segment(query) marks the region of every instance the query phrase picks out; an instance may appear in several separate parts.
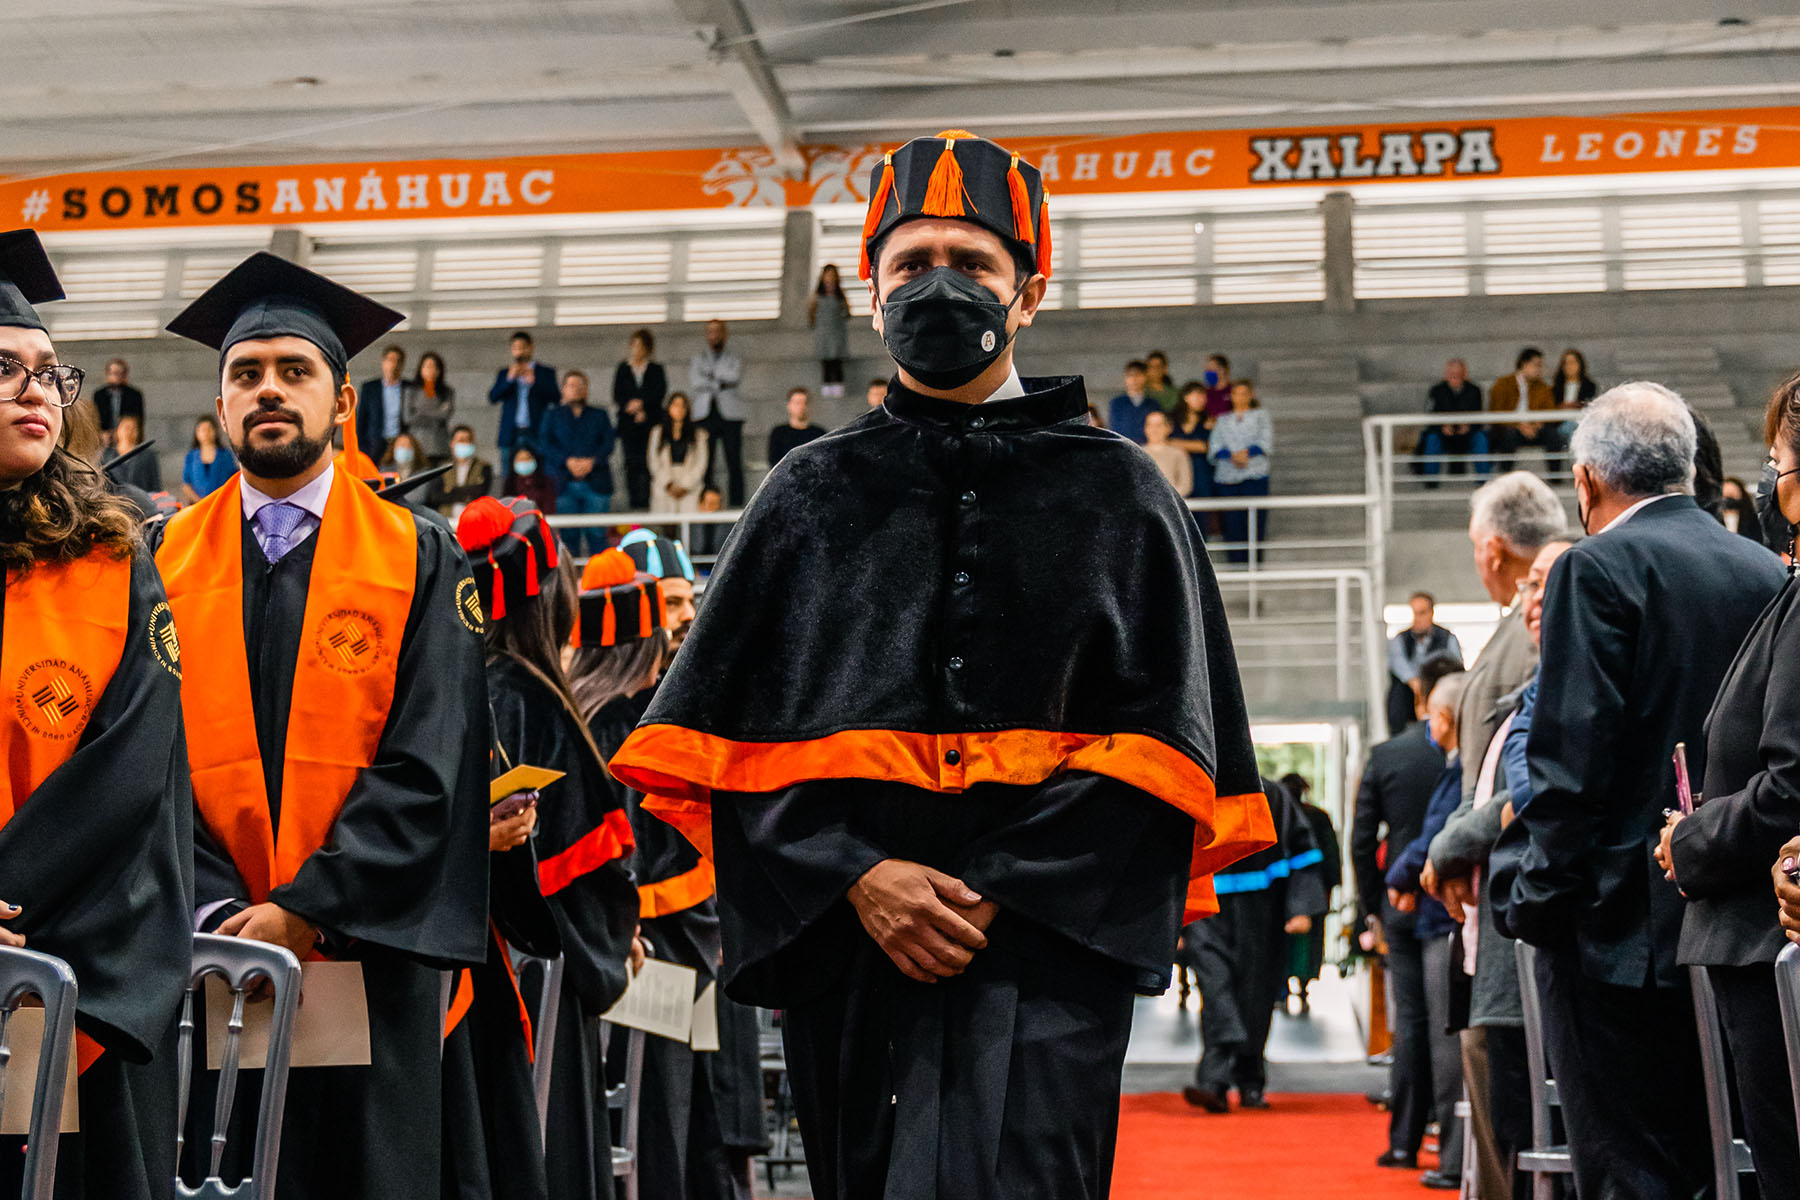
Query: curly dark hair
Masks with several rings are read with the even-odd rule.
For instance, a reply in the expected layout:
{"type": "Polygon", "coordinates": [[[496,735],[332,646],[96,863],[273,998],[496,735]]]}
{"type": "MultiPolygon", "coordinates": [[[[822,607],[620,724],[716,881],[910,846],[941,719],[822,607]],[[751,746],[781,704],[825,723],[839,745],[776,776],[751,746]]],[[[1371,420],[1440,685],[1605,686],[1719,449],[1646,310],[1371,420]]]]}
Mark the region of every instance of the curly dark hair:
{"type": "Polygon", "coordinates": [[[62,437],[43,468],[10,491],[0,492],[0,569],[22,573],[41,563],[56,565],[76,561],[98,550],[123,558],[133,553],[141,523],[135,511],[112,493],[100,471],[68,449],[72,423],[65,422],[62,437]]]}

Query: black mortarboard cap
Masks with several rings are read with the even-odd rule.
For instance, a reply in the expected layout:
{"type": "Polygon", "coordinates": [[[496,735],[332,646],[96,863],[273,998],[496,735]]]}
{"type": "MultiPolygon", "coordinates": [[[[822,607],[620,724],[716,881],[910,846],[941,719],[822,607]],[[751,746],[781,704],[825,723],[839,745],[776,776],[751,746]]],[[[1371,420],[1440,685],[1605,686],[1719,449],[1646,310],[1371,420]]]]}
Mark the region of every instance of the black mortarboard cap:
{"type": "Polygon", "coordinates": [[[238,265],[193,302],[167,326],[168,331],[219,350],[222,357],[234,345],[243,341],[290,336],[302,338],[318,347],[338,378],[345,374],[349,360],[404,319],[403,315],[319,274],[270,253],[257,252],[238,265]]]}
{"type": "Polygon", "coordinates": [[[860,277],[871,278],[869,250],[900,223],[927,217],[946,217],[965,220],[990,230],[1041,274],[1050,275],[1051,245],[1047,206],[1041,175],[1035,166],[993,142],[963,130],[947,130],[931,138],[916,138],[889,154],[873,168],[869,183],[870,205],[866,213],[860,277]]]}
{"type": "Polygon", "coordinates": [[[20,327],[44,331],[46,327],[33,305],[63,299],[65,293],[35,231],[27,228],[0,233],[0,325],[20,327]]]}

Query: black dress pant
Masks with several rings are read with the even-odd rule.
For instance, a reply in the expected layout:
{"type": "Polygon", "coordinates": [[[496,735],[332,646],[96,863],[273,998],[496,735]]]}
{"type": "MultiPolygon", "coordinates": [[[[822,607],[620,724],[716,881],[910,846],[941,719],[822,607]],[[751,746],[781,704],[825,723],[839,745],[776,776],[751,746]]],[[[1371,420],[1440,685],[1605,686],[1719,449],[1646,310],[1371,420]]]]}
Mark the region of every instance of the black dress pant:
{"type": "Polygon", "coordinates": [[[650,506],[652,480],[645,451],[641,449],[634,453],[627,449],[624,460],[624,474],[629,506],[632,511],[647,511],[650,506]]]}
{"type": "Polygon", "coordinates": [[[1583,972],[1576,948],[1541,949],[1537,970],[1549,1064],[1558,1086],[1580,1200],[1686,1200],[1711,1193],[1711,1153],[1695,1017],[1688,988],[1621,987],[1592,980],[1583,972]]]}
{"type": "Polygon", "coordinates": [[[1708,967],[1708,973],[1716,996],[1735,1083],[1738,1110],[1751,1151],[1761,1200],[1793,1200],[1800,1197],[1800,1139],[1797,1135],[1792,1084],[1787,1065],[1778,995],[1770,963],[1739,967],[1708,967]]]}
{"type": "Polygon", "coordinates": [[[1517,1153],[1530,1147],[1532,1138],[1529,1064],[1523,1028],[1519,1026],[1488,1025],[1484,1027],[1487,1053],[1490,1116],[1498,1155],[1511,1172],[1512,1194],[1515,1200],[1526,1200],[1530,1193],[1530,1178],[1516,1170],[1517,1153]]]}
{"type": "Polygon", "coordinates": [[[1200,1018],[1203,1054],[1195,1073],[1199,1087],[1220,1093],[1235,1085],[1241,1096],[1266,1090],[1265,1051],[1275,1007],[1284,994],[1286,938],[1283,900],[1272,890],[1220,895],[1220,914],[1188,925],[1186,935],[1202,1000],[1200,1018]]]}
{"type": "Polygon", "coordinates": [[[1389,1146],[1396,1154],[1416,1156],[1434,1105],[1429,1011],[1427,1004],[1421,943],[1407,930],[1389,930],[1385,981],[1394,998],[1395,1017],[1393,1030],[1389,1146]]]}
{"type": "Polygon", "coordinates": [[[728,506],[735,509],[742,507],[745,498],[744,477],[742,461],[742,437],[743,421],[727,420],[714,410],[700,423],[709,433],[709,454],[706,474],[707,482],[716,484],[715,473],[718,462],[723,458],[727,479],[726,496],[728,506]]]}

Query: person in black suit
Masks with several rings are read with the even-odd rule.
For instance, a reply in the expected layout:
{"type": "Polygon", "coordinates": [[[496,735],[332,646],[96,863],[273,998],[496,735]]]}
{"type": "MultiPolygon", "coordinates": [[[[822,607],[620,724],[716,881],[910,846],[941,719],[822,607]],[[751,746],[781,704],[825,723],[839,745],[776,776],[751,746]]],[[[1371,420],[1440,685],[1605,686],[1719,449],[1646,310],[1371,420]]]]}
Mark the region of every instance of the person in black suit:
{"type": "Polygon", "coordinates": [[[380,376],[364,381],[360,386],[355,417],[357,437],[360,449],[378,464],[384,458],[389,442],[406,430],[406,412],[408,393],[414,388],[402,376],[405,360],[405,352],[397,345],[389,345],[382,351],[380,376]]]}
{"type": "MultiPolygon", "coordinates": [[[[1412,933],[1414,914],[1401,912],[1389,903],[1380,851],[1384,840],[1393,856],[1419,836],[1433,791],[1445,766],[1446,754],[1431,741],[1428,726],[1422,719],[1371,750],[1358,792],[1351,832],[1351,856],[1365,950],[1386,942],[1386,981],[1395,1001],[1392,1056],[1389,1146],[1377,1161],[1383,1166],[1413,1169],[1434,1102],[1428,1020],[1420,941],[1412,933]]],[[[1440,679],[1463,668],[1459,659],[1442,654],[1426,660],[1420,667],[1421,688],[1427,697],[1440,679]]]]}
{"type": "Polygon", "coordinates": [[[499,371],[489,394],[490,404],[503,406],[496,441],[503,460],[509,458],[516,438],[521,435],[529,441],[540,426],[545,411],[560,403],[560,386],[555,368],[535,362],[535,344],[531,333],[522,330],[514,333],[509,342],[510,361],[507,367],[499,371]]]}
{"type": "MultiPolygon", "coordinates": [[[[1786,1063],[1773,963],[1786,942],[1769,897],[1766,871],[1800,823],[1800,664],[1800,589],[1790,580],[1751,631],[1727,673],[1707,718],[1703,803],[1690,818],[1670,817],[1657,858],[1688,901],[1681,925],[1680,962],[1705,967],[1717,997],[1741,1112],[1763,1200],[1800,1198],[1800,1140],[1796,1136],[1792,1085],[1786,1063]]],[[[1772,453],[1757,499],[1783,531],[1800,515],[1800,373],[1776,390],[1765,422],[1772,453]]]]}
{"type": "Polygon", "coordinates": [[[123,358],[114,357],[105,364],[105,384],[94,391],[93,402],[99,417],[99,427],[102,435],[112,435],[119,421],[127,417],[137,417],[141,434],[145,414],[143,393],[129,382],[129,366],[123,358]]]}
{"type": "Polygon", "coordinates": [[[1695,422],[1681,397],[1657,384],[1623,384],[1597,398],[1583,416],[1572,446],[1578,509],[1589,538],[1563,554],[1546,582],[1538,702],[1526,741],[1532,799],[1500,839],[1490,860],[1495,922],[1502,932],[1539,947],[1538,978],[1550,1066],[1557,1081],[1579,1195],[1677,1200],[1710,1191],[1711,1165],[1694,1011],[1677,951],[1684,902],[1654,863],[1665,807],[1675,804],[1673,748],[1685,741],[1696,778],[1707,769],[1702,723],[1708,706],[1746,634],[1783,582],[1776,556],[1728,532],[1691,497],[1696,445],[1695,422]]]}
{"type": "Polygon", "coordinates": [[[648,329],[638,329],[630,336],[627,357],[616,366],[612,390],[618,439],[622,451],[628,503],[632,511],[645,511],[650,507],[652,485],[648,457],[648,443],[651,432],[663,418],[663,403],[668,391],[666,374],[662,365],[652,360],[655,344],[653,333],[648,329]]]}

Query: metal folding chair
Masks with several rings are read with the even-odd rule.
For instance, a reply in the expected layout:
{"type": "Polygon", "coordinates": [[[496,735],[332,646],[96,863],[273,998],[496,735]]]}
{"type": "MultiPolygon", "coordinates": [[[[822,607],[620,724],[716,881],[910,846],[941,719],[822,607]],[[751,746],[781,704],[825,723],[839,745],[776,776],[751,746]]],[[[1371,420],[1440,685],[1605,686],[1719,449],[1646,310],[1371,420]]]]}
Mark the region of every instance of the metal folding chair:
{"type": "Polygon", "coordinates": [[[190,1188],[177,1176],[175,1194],[183,1200],[273,1200],[293,1030],[300,999],[301,971],[297,958],[284,948],[248,939],[195,934],[191,979],[180,1016],[178,1057],[179,1089],[178,1160],[184,1145],[192,1081],[195,1016],[206,976],[222,976],[232,998],[214,1108],[208,1175],[198,1188],[190,1188]],[[266,980],[273,990],[273,1006],[250,1172],[236,1186],[224,1184],[221,1169],[237,1087],[247,993],[266,980]]]}
{"type": "MultiPolygon", "coordinates": [[[[606,1097],[609,1110],[620,1113],[620,1144],[611,1147],[612,1177],[624,1180],[624,1200],[639,1200],[639,1183],[637,1172],[643,1067],[647,1034],[643,1030],[632,1029],[628,1031],[625,1068],[622,1082],[608,1089],[606,1097]]],[[[608,1023],[601,1022],[599,1026],[599,1043],[602,1047],[609,1045],[608,1023]]]]}
{"type": "Polygon", "coordinates": [[[565,960],[560,956],[554,959],[536,960],[542,968],[542,981],[538,1007],[534,1019],[533,1084],[541,1132],[547,1147],[548,1111],[550,1102],[551,1074],[554,1059],[556,1026],[559,1018],[561,984],[565,969],[565,960]]]}
{"type": "Polygon", "coordinates": [[[1781,951],[1775,966],[1776,983],[1780,1000],[1785,1045],[1790,1075],[1794,1087],[1796,1106],[1796,1122],[1800,1125],[1800,945],[1790,944],[1781,951]]]}
{"type": "Polygon", "coordinates": [[[1558,1103],[1555,1082],[1550,1076],[1544,1043],[1542,1006],[1536,978],[1536,948],[1524,942],[1517,942],[1516,952],[1527,1053],[1532,1124],[1532,1146],[1517,1154],[1517,1168],[1531,1176],[1533,1183],[1533,1200],[1554,1200],[1556,1176],[1573,1176],[1572,1159],[1567,1145],[1555,1143],[1553,1112],[1558,1103]]]}
{"type": "Polygon", "coordinates": [[[1700,1045],[1717,1196],[1719,1200],[1740,1200],[1739,1175],[1755,1173],[1748,1144],[1733,1136],[1732,1109],[1725,1046],[1715,996],[1705,967],[1692,965],[1689,969],[1700,1045]]]}
{"type": "Polygon", "coordinates": [[[11,1056],[9,1029],[11,1019],[27,996],[37,996],[44,1009],[37,1071],[33,1089],[21,1200],[49,1200],[53,1192],[62,1107],[70,1064],[78,985],[70,967],[59,958],[20,948],[0,947],[0,1106],[4,1105],[7,1080],[6,1068],[11,1056]]]}

